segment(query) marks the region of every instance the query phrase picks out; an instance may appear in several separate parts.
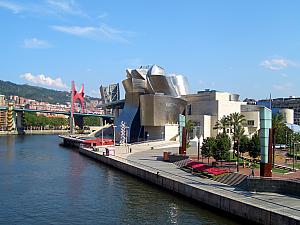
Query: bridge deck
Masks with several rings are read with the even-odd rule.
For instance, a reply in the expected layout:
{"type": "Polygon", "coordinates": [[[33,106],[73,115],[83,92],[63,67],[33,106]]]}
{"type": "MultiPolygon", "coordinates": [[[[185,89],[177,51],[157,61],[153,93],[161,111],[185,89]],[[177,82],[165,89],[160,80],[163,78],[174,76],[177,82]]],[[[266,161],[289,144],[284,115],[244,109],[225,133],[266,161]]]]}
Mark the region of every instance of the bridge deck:
{"type": "MultiPolygon", "coordinates": [[[[14,108],[13,110],[17,112],[29,112],[38,113],[36,112],[42,113],[57,114],[66,115],[70,115],[70,112],[62,111],[58,111],[42,110],[26,109],[14,108]]],[[[114,118],[114,116],[110,115],[95,114],[83,113],[77,113],[77,112],[73,114],[76,116],[80,116],[85,117],[89,116],[90,117],[95,117],[110,118],[114,118]]],[[[0,110],[8,110],[8,107],[4,106],[2,106],[1,105],[0,110]]]]}

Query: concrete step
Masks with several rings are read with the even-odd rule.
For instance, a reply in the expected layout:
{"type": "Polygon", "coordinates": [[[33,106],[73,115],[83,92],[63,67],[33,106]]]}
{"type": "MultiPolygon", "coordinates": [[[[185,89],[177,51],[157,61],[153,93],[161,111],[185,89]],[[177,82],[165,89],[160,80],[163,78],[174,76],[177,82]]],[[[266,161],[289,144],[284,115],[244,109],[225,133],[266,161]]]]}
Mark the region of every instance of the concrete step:
{"type": "Polygon", "coordinates": [[[221,175],[216,178],[214,178],[214,180],[220,182],[220,180],[225,179],[223,178],[229,174],[223,174],[225,175],[221,175]]]}
{"type": "Polygon", "coordinates": [[[236,174],[236,175],[235,179],[228,183],[226,184],[233,186],[238,184],[243,181],[243,180],[247,178],[247,175],[241,174],[236,174]]]}
{"type": "Polygon", "coordinates": [[[237,173],[232,173],[232,176],[224,182],[222,183],[230,185],[230,183],[234,182],[238,175],[237,173]]]}
{"type": "Polygon", "coordinates": [[[231,175],[231,173],[229,174],[227,174],[219,177],[214,180],[221,183],[223,183],[223,181],[227,178],[229,178],[227,177],[231,175]]]}
{"type": "Polygon", "coordinates": [[[229,174],[229,175],[225,177],[226,178],[222,180],[221,183],[227,184],[228,181],[234,177],[234,173],[233,173],[229,174]]]}

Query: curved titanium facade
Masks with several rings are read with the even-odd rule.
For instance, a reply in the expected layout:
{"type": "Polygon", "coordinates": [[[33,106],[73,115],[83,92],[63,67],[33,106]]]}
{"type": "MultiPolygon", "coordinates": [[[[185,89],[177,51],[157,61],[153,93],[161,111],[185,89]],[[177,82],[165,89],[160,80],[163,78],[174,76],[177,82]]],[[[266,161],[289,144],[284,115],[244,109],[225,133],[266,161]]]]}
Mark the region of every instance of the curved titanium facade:
{"type": "Polygon", "coordinates": [[[177,123],[178,119],[178,115],[184,111],[186,105],[186,101],[182,99],[169,96],[161,95],[144,95],[140,97],[140,108],[141,126],[163,126],[167,124],[172,124],[177,123]]]}
{"type": "Polygon", "coordinates": [[[171,80],[172,84],[176,91],[178,96],[187,95],[189,91],[188,92],[189,88],[188,82],[186,78],[187,77],[185,77],[181,75],[173,75],[168,78],[171,80]]]}
{"type": "Polygon", "coordinates": [[[119,138],[120,126],[121,122],[124,121],[128,128],[128,141],[131,142],[139,141],[144,135],[144,127],[149,126],[153,127],[158,126],[163,126],[166,124],[178,123],[178,115],[184,111],[187,102],[179,97],[188,93],[188,85],[187,81],[183,76],[179,75],[166,76],[163,68],[156,65],[149,67],[142,67],[138,69],[126,69],[126,79],[122,82],[126,93],[125,96],[125,105],[120,115],[116,120],[116,137],[119,138]]]}

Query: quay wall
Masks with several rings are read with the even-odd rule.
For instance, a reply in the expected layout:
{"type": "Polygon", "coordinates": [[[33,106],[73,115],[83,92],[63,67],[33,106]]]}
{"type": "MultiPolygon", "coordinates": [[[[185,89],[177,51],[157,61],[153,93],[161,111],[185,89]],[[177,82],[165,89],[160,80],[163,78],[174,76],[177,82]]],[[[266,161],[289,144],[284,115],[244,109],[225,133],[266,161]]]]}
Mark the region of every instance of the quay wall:
{"type": "Polygon", "coordinates": [[[271,178],[259,178],[253,177],[255,178],[246,179],[240,184],[245,186],[248,191],[261,192],[272,192],[285,194],[292,195],[300,197],[300,181],[294,180],[287,180],[271,178]]]}
{"type": "Polygon", "coordinates": [[[24,134],[68,134],[69,132],[69,130],[24,130],[24,134]]]}
{"type": "Polygon", "coordinates": [[[298,220],[263,208],[253,204],[245,202],[215,193],[211,191],[204,190],[194,186],[192,182],[184,182],[179,180],[178,177],[159,172],[153,168],[146,168],[138,165],[138,164],[119,157],[117,158],[113,158],[102,155],[84,148],[80,148],[79,152],[96,160],[119,169],[144,180],[162,187],[168,190],[182,195],[221,210],[256,223],[268,225],[286,225],[284,224],[295,225],[300,224],[298,220]]]}
{"type": "MultiPolygon", "coordinates": [[[[68,134],[69,132],[69,130],[23,130],[22,133],[22,135],[41,135],[58,134],[68,134]]],[[[18,131],[14,131],[10,132],[6,131],[0,131],[0,135],[17,135],[19,134],[18,131]]]]}

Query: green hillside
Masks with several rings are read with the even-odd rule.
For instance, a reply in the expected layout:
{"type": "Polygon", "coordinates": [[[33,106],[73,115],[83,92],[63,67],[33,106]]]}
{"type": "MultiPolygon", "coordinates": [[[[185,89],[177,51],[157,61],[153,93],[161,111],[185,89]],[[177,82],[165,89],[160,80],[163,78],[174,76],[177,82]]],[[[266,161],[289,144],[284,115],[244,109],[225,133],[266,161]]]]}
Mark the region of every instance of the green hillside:
{"type": "MultiPolygon", "coordinates": [[[[14,95],[39,101],[48,102],[52,104],[58,103],[63,104],[67,103],[65,102],[70,102],[70,93],[69,93],[65,91],[59,91],[40,87],[23,84],[25,85],[21,85],[17,84],[7,81],[4,81],[0,80],[0,94],[7,96],[14,95]]],[[[89,100],[96,99],[96,98],[85,96],[86,101],[89,102],[89,100]]]]}

